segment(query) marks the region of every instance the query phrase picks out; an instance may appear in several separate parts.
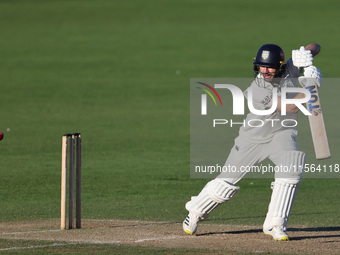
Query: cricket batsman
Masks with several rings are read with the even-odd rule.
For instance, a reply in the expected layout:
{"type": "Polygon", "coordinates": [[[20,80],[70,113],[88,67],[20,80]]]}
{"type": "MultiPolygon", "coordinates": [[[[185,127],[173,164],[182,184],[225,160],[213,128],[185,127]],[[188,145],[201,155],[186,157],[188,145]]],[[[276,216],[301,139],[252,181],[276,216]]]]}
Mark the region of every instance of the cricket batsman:
{"type": "MultiPolygon", "coordinates": [[[[277,119],[281,121],[264,121],[264,125],[260,127],[254,127],[247,125],[242,126],[224,166],[232,165],[239,169],[245,166],[253,166],[268,158],[277,166],[285,167],[290,171],[281,171],[275,172],[275,181],[271,184],[272,192],[271,199],[263,226],[263,233],[272,236],[274,240],[285,241],[289,240],[287,233],[287,224],[292,206],[303,174],[305,161],[305,153],[299,150],[297,142],[297,131],[294,125],[281,125],[282,120],[290,121],[297,120],[299,108],[294,104],[286,104],[286,115],[281,113],[281,88],[298,86],[298,77],[303,74],[302,78],[313,78],[320,87],[322,79],[321,71],[313,65],[313,51],[307,50],[302,46],[297,50],[293,50],[291,59],[285,62],[283,50],[276,44],[264,44],[258,51],[254,63],[255,78],[251,84],[244,92],[245,97],[249,100],[249,93],[252,93],[253,106],[258,110],[265,110],[271,108],[274,102],[273,91],[275,87],[278,96],[275,102],[276,111],[269,115],[256,115],[250,112],[247,116],[245,123],[252,119],[277,119]]],[[[185,206],[189,213],[183,223],[183,230],[188,234],[194,235],[197,230],[199,220],[206,218],[216,207],[232,198],[240,188],[235,185],[245,176],[246,171],[238,171],[235,173],[223,172],[216,178],[208,183],[197,196],[193,196],[185,206]]],[[[292,94],[290,98],[299,99],[306,97],[305,93],[292,94]]]]}

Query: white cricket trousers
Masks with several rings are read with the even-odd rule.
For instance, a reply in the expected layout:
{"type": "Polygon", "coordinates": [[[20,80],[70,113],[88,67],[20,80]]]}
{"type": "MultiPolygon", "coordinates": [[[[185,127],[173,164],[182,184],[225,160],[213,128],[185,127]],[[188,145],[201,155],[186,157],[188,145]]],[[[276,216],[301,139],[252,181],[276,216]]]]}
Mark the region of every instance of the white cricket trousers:
{"type": "MultiPolygon", "coordinates": [[[[276,165],[279,172],[274,171],[275,179],[280,178],[299,180],[302,178],[303,170],[304,166],[299,166],[300,171],[297,169],[296,162],[291,162],[287,161],[287,153],[294,151],[300,151],[297,142],[297,130],[293,129],[288,129],[277,133],[276,133],[271,141],[267,143],[251,143],[241,135],[237,137],[228,157],[225,163],[225,169],[230,169],[230,171],[224,171],[216,178],[221,178],[231,184],[235,184],[243,178],[247,174],[246,170],[268,158],[276,165]]],[[[261,172],[257,173],[261,175],[261,172]]]]}

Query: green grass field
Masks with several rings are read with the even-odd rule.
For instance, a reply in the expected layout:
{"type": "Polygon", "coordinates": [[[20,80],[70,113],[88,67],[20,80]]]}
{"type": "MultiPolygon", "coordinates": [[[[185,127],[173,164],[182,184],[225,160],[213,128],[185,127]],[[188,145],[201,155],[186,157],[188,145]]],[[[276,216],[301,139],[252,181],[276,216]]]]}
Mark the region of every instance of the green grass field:
{"type": "MultiPolygon", "coordinates": [[[[314,63],[322,70],[324,78],[336,78],[339,74],[339,1],[293,1],[262,3],[248,0],[232,1],[205,0],[163,1],[86,0],[4,1],[0,2],[0,102],[1,112],[0,129],[6,136],[0,143],[1,166],[0,171],[0,222],[60,218],[61,137],[65,132],[81,132],[83,139],[83,219],[111,219],[165,221],[182,221],[186,215],[185,202],[200,191],[208,179],[190,179],[189,166],[189,123],[189,93],[190,77],[252,77],[252,61],[259,47],[267,42],[281,45],[289,59],[292,50],[312,42],[321,43],[322,51],[314,63]]],[[[339,179],[303,179],[290,220],[290,225],[303,225],[312,227],[339,226],[339,179]]],[[[241,191],[227,205],[217,208],[207,221],[215,223],[259,225],[263,222],[271,192],[269,188],[271,179],[244,179],[239,184],[241,191]]],[[[329,140],[333,158],[320,162],[324,164],[339,164],[340,148],[339,143],[338,98],[339,87],[324,87],[321,92],[329,140]]],[[[299,128],[301,149],[307,152],[309,161],[315,163],[308,122],[304,117],[299,128]]],[[[111,248],[122,253],[136,253],[139,248],[129,247],[111,248]]],[[[158,253],[185,252],[159,249],[158,253]]],[[[144,253],[157,253],[145,248],[144,253]]]]}

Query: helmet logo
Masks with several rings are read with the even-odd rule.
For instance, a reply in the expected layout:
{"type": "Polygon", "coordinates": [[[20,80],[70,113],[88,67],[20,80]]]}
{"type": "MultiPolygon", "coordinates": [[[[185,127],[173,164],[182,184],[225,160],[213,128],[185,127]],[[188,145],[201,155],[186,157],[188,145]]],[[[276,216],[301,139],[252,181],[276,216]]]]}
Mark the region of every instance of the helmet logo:
{"type": "Polygon", "coordinates": [[[267,51],[263,50],[262,53],[262,59],[265,59],[263,60],[268,59],[269,55],[269,51],[267,51]]]}

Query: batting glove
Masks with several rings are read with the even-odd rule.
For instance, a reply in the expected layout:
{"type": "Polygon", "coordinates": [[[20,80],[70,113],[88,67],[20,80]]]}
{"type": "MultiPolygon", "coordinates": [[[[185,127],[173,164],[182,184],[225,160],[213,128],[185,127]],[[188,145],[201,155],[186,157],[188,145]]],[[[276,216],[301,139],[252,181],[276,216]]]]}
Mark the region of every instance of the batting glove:
{"type": "Polygon", "coordinates": [[[322,74],[320,70],[316,67],[312,65],[311,66],[304,68],[304,76],[302,76],[298,78],[301,85],[304,86],[314,84],[318,85],[318,87],[320,87],[322,83],[322,74]]]}
{"type": "Polygon", "coordinates": [[[292,57],[293,65],[300,68],[301,67],[307,67],[313,64],[313,56],[310,50],[306,50],[304,46],[301,46],[299,50],[293,50],[292,53],[292,57]]]}

